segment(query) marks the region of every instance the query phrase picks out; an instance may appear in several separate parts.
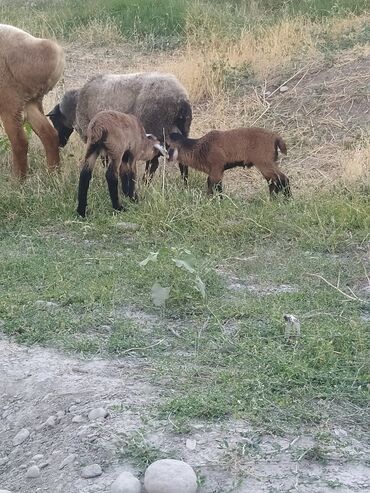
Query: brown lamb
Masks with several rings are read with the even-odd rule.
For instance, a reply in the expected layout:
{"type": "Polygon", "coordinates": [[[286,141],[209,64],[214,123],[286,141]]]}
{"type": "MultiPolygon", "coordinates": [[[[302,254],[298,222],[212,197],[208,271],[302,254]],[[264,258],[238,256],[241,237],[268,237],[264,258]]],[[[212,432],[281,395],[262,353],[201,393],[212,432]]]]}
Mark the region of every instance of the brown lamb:
{"type": "Polygon", "coordinates": [[[16,27],[0,24],[0,117],[3,123],[5,131],[9,138],[12,150],[13,162],[12,172],[16,178],[25,178],[27,171],[27,160],[28,144],[27,137],[23,128],[23,120],[28,121],[40,139],[45,149],[49,169],[55,169],[59,164],[58,134],[45,116],[42,104],[43,98],[55,85],[61,76],[64,66],[64,55],[63,50],[58,44],[51,40],[36,38],[16,27]]]}
{"type": "Polygon", "coordinates": [[[136,163],[140,160],[151,160],[157,154],[158,150],[163,154],[167,153],[156,137],[151,134],[146,134],[143,126],[135,116],[114,111],[101,111],[94,116],[87,127],[87,147],[85,157],[82,163],[79,182],[78,201],[77,213],[85,218],[87,203],[87,193],[94,166],[99,155],[106,157],[108,161],[108,168],[106,172],[106,178],[113,208],[117,210],[122,210],[119,200],[118,191],[118,176],[120,175],[123,193],[133,200],[137,200],[135,189],[136,179],[136,163]]]}
{"type": "Polygon", "coordinates": [[[214,189],[222,193],[222,182],[224,171],[239,166],[248,168],[255,166],[267,180],[271,197],[282,191],[287,198],[291,195],[288,178],[280,171],[276,163],[278,156],[278,148],[284,154],[288,154],[285,142],[278,134],[261,128],[252,127],[250,128],[238,128],[224,131],[214,130],[198,139],[189,139],[177,133],[171,133],[167,140],[169,147],[169,159],[173,161],[178,160],[188,166],[208,174],[208,193],[212,194],[214,189]]]}

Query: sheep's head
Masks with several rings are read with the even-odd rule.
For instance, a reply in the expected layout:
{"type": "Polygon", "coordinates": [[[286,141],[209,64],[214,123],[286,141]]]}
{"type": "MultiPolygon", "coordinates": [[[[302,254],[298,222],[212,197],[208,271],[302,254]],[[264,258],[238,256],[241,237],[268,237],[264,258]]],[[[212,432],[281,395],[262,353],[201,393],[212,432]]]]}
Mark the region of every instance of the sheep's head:
{"type": "Polygon", "coordinates": [[[46,115],[49,117],[58,133],[59,141],[59,147],[63,147],[67,144],[68,140],[74,129],[74,125],[76,118],[76,111],[79,93],[79,91],[74,89],[66,92],[63,96],[59,104],[58,104],[46,115]]]}
{"type": "Polygon", "coordinates": [[[166,150],[160,143],[159,139],[155,136],[152,134],[146,134],[146,144],[145,148],[141,157],[144,160],[150,160],[154,158],[154,157],[158,155],[158,152],[162,155],[167,157],[168,155],[166,150]]]}

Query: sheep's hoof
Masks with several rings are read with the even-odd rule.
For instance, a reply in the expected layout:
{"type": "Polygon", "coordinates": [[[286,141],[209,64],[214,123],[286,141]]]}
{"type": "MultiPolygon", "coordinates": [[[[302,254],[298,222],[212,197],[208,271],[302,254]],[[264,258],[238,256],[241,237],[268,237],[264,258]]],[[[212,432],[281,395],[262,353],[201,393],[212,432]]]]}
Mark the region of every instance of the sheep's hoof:
{"type": "Polygon", "coordinates": [[[87,217],[86,216],[86,211],[85,209],[77,208],[77,211],[76,209],[77,214],[83,218],[87,217]]]}

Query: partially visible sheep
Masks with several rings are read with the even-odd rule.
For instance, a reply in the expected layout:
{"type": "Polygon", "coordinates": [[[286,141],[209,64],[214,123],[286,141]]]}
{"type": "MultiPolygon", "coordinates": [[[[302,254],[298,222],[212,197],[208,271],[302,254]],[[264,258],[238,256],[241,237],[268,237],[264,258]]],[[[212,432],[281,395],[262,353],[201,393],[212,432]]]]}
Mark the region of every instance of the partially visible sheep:
{"type": "Polygon", "coordinates": [[[64,58],[63,49],[56,43],[50,40],[37,38],[13,26],[0,24],[0,116],[12,147],[13,161],[12,173],[16,178],[24,178],[27,172],[27,163],[28,141],[22,125],[24,119],[28,121],[40,139],[45,149],[48,166],[52,169],[58,166],[59,162],[58,135],[44,114],[42,104],[43,98],[55,85],[61,76],[64,66],[64,58]]]}
{"type": "Polygon", "coordinates": [[[106,172],[106,178],[113,208],[117,210],[122,210],[119,200],[118,191],[118,174],[121,178],[123,193],[136,201],[135,183],[136,179],[136,161],[141,160],[151,160],[158,151],[165,155],[165,150],[160,144],[159,140],[151,134],[146,134],[143,126],[135,116],[113,111],[101,111],[89,123],[86,134],[87,146],[85,157],[82,163],[79,182],[77,213],[85,218],[87,203],[87,194],[94,166],[98,155],[104,155],[108,160],[108,168],[106,172]]]}
{"type": "Polygon", "coordinates": [[[255,166],[268,182],[270,195],[274,196],[281,190],[287,198],[291,195],[289,181],[287,177],[280,171],[276,163],[279,149],[282,153],[287,154],[286,144],[278,134],[259,128],[240,128],[223,131],[214,130],[198,139],[189,139],[177,133],[171,133],[166,142],[170,145],[169,154],[169,159],[173,161],[178,159],[188,166],[204,172],[208,174],[208,193],[212,194],[215,187],[220,192],[222,192],[222,182],[224,171],[238,166],[249,167],[255,166]]]}
{"type": "MultiPolygon", "coordinates": [[[[149,72],[145,73],[123,74],[106,74],[95,76],[90,80],[78,91],[67,91],[61,101],[49,114],[54,126],[58,130],[60,146],[64,146],[67,141],[74,128],[82,138],[86,142],[88,125],[91,120],[99,111],[112,110],[135,115],[140,120],[147,132],[154,134],[163,142],[163,133],[168,134],[175,131],[188,136],[192,119],[192,111],[186,90],[173,74],[149,72]]],[[[146,172],[151,179],[159,164],[157,155],[151,161],[146,163],[146,172]]],[[[188,173],[187,167],[180,164],[181,174],[186,182],[188,173]]]]}

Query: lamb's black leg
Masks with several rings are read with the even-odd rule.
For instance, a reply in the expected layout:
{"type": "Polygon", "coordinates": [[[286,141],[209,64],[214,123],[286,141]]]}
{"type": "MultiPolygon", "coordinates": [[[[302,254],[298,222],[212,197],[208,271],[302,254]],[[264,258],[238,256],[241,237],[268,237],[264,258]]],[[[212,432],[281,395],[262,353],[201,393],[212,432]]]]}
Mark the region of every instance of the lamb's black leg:
{"type": "Polygon", "coordinates": [[[92,170],[87,166],[85,166],[81,169],[79,181],[78,196],[78,203],[77,212],[80,216],[85,217],[86,215],[87,199],[87,195],[90,182],[92,175],[92,170]]]}
{"type": "Polygon", "coordinates": [[[147,161],[145,171],[143,176],[143,180],[146,184],[151,182],[156,171],[159,165],[159,156],[155,156],[151,161],[147,161]]]}
{"type": "Polygon", "coordinates": [[[181,176],[183,179],[185,186],[189,185],[188,184],[188,166],[184,165],[180,163],[179,162],[179,167],[181,175],[181,176]]]}
{"type": "Polygon", "coordinates": [[[129,161],[129,178],[128,195],[131,200],[135,202],[137,202],[138,201],[138,197],[136,193],[136,162],[134,162],[131,158],[129,161]]]}
{"type": "Polygon", "coordinates": [[[111,161],[106,172],[106,178],[109,192],[111,199],[113,209],[120,211],[123,209],[119,202],[118,189],[118,182],[117,169],[114,164],[115,163],[111,161]]]}

